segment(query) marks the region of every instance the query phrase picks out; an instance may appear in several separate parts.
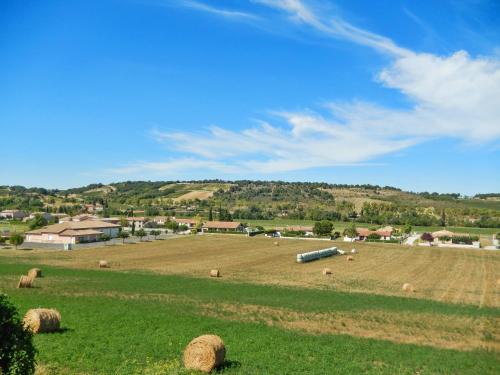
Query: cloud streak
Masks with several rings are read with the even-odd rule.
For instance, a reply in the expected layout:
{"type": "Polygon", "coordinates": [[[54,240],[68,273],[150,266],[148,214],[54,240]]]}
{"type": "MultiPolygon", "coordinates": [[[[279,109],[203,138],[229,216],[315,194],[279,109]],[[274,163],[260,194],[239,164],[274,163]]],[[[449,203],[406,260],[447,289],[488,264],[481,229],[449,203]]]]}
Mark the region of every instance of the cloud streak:
{"type": "Polygon", "coordinates": [[[189,157],[162,163],[145,162],[121,169],[122,173],[130,172],[127,168],[169,172],[200,168],[227,174],[267,174],[314,168],[365,164],[378,157],[396,152],[431,139],[452,138],[475,144],[496,143],[500,138],[500,59],[491,57],[470,57],[465,50],[446,56],[415,52],[399,46],[390,39],[356,27],[335,16],[321,14],[300,0],[256,0],[252,2],[285,13],[296,26],[306,25],[325,36],[347,40],[369,47],[391,57],[391,62],[377,74],[376,80],[381,86],[398,91],[411,105],[406,109],[398,109],[362,101],[325,103],[322,116],[318,111],[274,112],[273,123],[263,121],[258,125],[238,132],[213,126],[200,133],[154,131],[153,137],[160,142],[189,157]]]}
{"type": "Polygon", "coordinates": [[[230,19],[241,20],[256,20],[260,18],[256,15],[245,12],[224,9],[209,5],[205,3],[196,1],[188,0],[182,0],[175,3],[175,5],[195,10],[204,12],[218,16],[230,19]]]}

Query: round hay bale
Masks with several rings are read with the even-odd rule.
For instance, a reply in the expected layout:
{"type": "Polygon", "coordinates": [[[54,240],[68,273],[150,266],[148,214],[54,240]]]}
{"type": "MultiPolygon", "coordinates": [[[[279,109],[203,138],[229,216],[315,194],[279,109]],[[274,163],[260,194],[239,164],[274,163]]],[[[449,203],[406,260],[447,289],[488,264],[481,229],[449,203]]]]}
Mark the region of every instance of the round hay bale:
{"type": "Polygon", "coordinates": [[[37,333],[54,332],[60,330],[61,315],[57,310],[53,309],[38,308],[36,309],[30,309],[25,315],[23,320],[23,324],[25,328],[29,330],[33,333],[37,333]]]}
{"type": "Polygon", "coordinates": [[[100,260],[99,263],[99,268],[110,268],[110,267],[109,263],[105,260],[100,260]]]}
{"type": "Polygon", "coordinates": [[[349,255],[346,259],[348,260],[346,261],[354,261],[354,257],[350,256],[349,255]]]}
{"type": "Polygon", "coordinates": [[[221,276],[219,270],[217,269],[212,269],[210,272],[210,277],[216,277],[216,278],[221,276]]]}
{"type": "Polygon", "coordinates": [[[332,273],[331,269],[329,268],[324,268],[322,272],[323,275],[331,275],[332,273]]]}
{"type": "Polygon", "coordinates": [[[202,335],[192,340],[185,349],[183,357],[184,365],[187,369],[191,369],[209,373],[215,368],[221,365],[224,361],[226,350],[223,341],[219,336],[213,335],[202,335]]]}
{"type": "Polygon", "coordinates": [[[357,252],[357,250],[353,248],[351,251],[352,254],[356,254],[357,252]]]}
{"type": "Polygon", "coordinates": [[[33,268],[28,271],[28,277],[34,279],[38,277],[42,277],[42,270],[38,268],[33,268]]]}
{"type": "Polygon", "coordinates": [[[415,289],[413,285],[409,283],[404,283],[402,287],[402,290],[406,292],[415,292],[415,289]]]}
{"type": "Polygon", "coordinates": [[[280,246],[280,243],[277,241],[275,241],[274,244],[276,246],[280,246]]]}
{"type": "Polygon", "coordinates": [[[17,288],[32,288],[33,286],[33,280],[32,278],[28,276],[22,275],[18,283],[17,288]]]}

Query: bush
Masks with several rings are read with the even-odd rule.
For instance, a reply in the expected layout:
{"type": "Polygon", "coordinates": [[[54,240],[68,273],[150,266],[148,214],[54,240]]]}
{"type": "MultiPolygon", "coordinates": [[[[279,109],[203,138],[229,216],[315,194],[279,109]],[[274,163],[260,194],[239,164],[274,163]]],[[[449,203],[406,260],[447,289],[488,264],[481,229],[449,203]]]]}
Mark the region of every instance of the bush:
{"type": "Polygon", "coordinates": [[[100,240],[105,242],[110,240],[112,238],[109,235],[105,234],[104,234],[100,236],[100,240]]]}
{"type": "Polygon", "coordinates": [[[22,235],[15,233],[10,236],[9,241],[10,244],[15,246],[16,250],[18,249],[16,248],[24,242],[24,238],[22,235]]]}
{"type": "Polygon", "coordinates": [[[367,237],[366,242],[372,242],[389,243],[398,243],[401,242],[397,239],[391,239],[387,240],[379,239],[368,239],[367,237]]]}
{"type": "Polygon", "coordinates": [[[286,231],[282,233],[282,236],[287,237],[301,237],[305,236],[306,233],[303,231],[286,231]]]}
{"type": "Polygon", "coordinates": [[[331,235],[331,239],[333,240],[337,239],[341,236],[340,232],[337,231],[335,232],[331,235]]]}
{"type": "Polygon", "coordinates": [[[453,236],[452,243],[455,244],[472,244],[472,238],[468,236],[455,236],[454,238],[453,236]]]}
{"type": "Polygon", "coordinates": [[[16,309],[9,301],[6,295],[0,293],[0,372],[4,374],[17,375],[29,375],[34,374],[35,368],[35,360],[36,350],[33,345],[32,340],[32,334],[28,331],[24,330],[16,309]]]}
{"type": "Polygon", "coordinates": [[[377,233],[373,233],[369,234],[366,238],[368,240],[378,240],[382,237],[377,233]]]}
{"type": "Polygon", "coordinates": [[[315,222],[313,229],[313,233],[318,236],[325,236],[330,235],[333,229],[333,224],[329,221],[325,220],[321,220],[323,221],[315,222]]]}
{"type": "Polygon", "coordinates": [[[434,239],[432,235],[432,234],[426,232],[421,235],[421,240],[428,242],[432,242],[434,239]]]}
{"type": "Polygon", "coordinates": [[[439,237],[439,240],[445,242],[450,241],[452,238],[449,236],[445,236],[447,235],[439,237]]]}
{"type": "Polygon", "coordinates": [[[500,240],[500,232],[496,234],[496,239],[499,240],[500,240]]]}

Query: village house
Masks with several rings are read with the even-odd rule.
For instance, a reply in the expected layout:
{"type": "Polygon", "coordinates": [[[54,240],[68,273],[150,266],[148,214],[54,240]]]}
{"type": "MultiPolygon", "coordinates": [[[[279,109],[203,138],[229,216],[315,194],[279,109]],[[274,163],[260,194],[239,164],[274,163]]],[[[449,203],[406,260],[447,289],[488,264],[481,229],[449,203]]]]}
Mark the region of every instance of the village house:
{"type": "Polygon", "coordinates": [[[306,236],[312,236],[313,234],[313,228],[312,226],[308,226],[296,225],[294,226],[287,226],[285,229],[285,233],[286,231],[295,232],[304,232],[306,236]]]}
{"type": "Polygon", "coordinates": [[[103,221],[109,223],[115,224],[119,224],[121,219],[117,217],[108,217],[106,218],[100,218],[97,220],[103,221]]]}
{"type": "Polygon", "coordinates": [[[135,225],[135,229],[139,229],[144,228],[144,224],[148,221],[148,219],[144,217],[127,217],[126,219],[128,223],[128,227],[132,227],[133,223],[135,225]]]}
{"type": "Polygon", "coordinates": [[[118,235],[121,226],[96,220],[86,220],[84,221],[73,221],[50,225],[42,228],[26,232],[26,242],[39,243],[66,244],[73,244],[85,242],[92,242],[97,241],[104,235],[114,238],[118,235]]]}
{"type": "Polygon", "coordinates": [[[97,204],[86,204],[84,205],[85,209],[88,213],[94,213],[103,211],[104,207],[99,203],[95,203],[97,204]]]}
{"type": "MultiPolygon", "coordinates": [[[[446,230],[442,230],[431,233],[435,243],[447,243],[451,244],[452,243],[452,239],[456,234],[453,232],[446,230]]],[[[462,235],[468,236],[468,234],[464,234],[462,235]]]]}
{"type": "Polygon", "coordinates": [[[393,232],[392,227],[386,227],[384,228],[375,230],[371,230],[367,228],[356,228],[357,235],[354,239],[348,236],[344,236],[344,241],[346,242],[359,241],[363,241],[367,239],[371,235],[378,235],[380,240],[391,240],[393,232]]]}
{"type": "Polygon", "coordinates": [[[178,218],[174,218],[176,217],[172,218],[173,221],[180,225],[186,225],[188,229],[190,229],[196,227],[197,223],[196,220],[191,219],[187,218],[188,219],[178,218]]]}
{"type": "Polygon", "coordinates": [[[81,214],[72,217],[68,216],[60,218],[59,221],[60,223],[69,222],[78,222],[90,220],[99,220],[99,217],[94,215],[85,214],[81,214]]]}
{"type": "Polygon", "coordinates": [[[45,220],[50,221],[54,219],[55,218],[53,215],[53,214],[45,212],[33,212],[28,216],[23,219],[23,221],[27,221],[33,219],[38,215],[39,215],[45,219],[45,220]]]}
{"type": "Polygon", "coordinates": [[[456,233],[446,230],[442,230],[431,233],[433,240],[433,244],[440,246],[447,246],[456,247],[457,245],[461,247],[465,246],[477,248],[480,248],[481,245],[479,240],[473,240],[469,233],[456,233]],[[469,240],[464,243],[459,243],[462,241],[459,239],[464,239],[464,238],[469,240]]]}
{"type": "Polygon", "coordinates": [[[207,221],[209,222],[205,222],[202,226],[202,231],[205,232],[213,231],[218,232],[224,232],[235,231],[240,232],[244,231],[244,229],[243,225],[239,222],[214,221],[207,221]]]}
{"type": "Polygon", "coordinates": [[[4,210],[0,212],[0,216],[1,218],[10,219],[22,219],[27,215],[23,212],[25,211],[17,210],[4,210]]]}
{"type": "Polygon", "coordinates": [[[152,223],[153,222],[159,226],[163,226],[167,223],[168,219],[168,216],[156,216],[151,219],[152,223]]]}

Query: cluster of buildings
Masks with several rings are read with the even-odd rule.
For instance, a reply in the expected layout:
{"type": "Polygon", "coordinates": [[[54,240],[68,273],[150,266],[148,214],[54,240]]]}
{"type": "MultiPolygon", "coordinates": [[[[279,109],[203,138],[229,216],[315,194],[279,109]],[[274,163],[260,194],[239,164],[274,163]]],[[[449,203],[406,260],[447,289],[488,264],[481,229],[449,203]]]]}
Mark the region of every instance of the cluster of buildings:
{"type": "MultiPolygon", "coordinates": [[[[82,214],[73,217],[65,216],[60,218],[57,224],[49,225],[39,229],[31,230],[25,233],[25,242],[35,243],[72,244],[100,241],[103,237],[110,238],[116,238],[122,229],[122,218],[101,218],[97,216],[88,214],[82,214]]],[[[201,229],[202,232],[215,232],[244,231],[244,226],[239,222],[207,221],[202,224],[201,229]]],[[[164,226],[169,219],[168,217],[162,216],[149,218],[141,217],[129,217],[125,218],[128,229],[133,226],[137,229],[145,228],[146,222],[153,222],[159,226],[164,226]]],[[[176,222],[180,225],[185,225],[189,231],[197,226],[197,221],[192,219],[170,218],[172,220],[176,222]]]]}
{"type": "MultiPolygon", "coordinates": [[[[449,247],[463,247],[465,246],[470,247],[478,248],[482,247],[478,238],[477,241],[473,241],[469,233],[457,233],[446,230],[439,230],[441,231],[432,232],[431,234],[433,238],[432,245],[442,246],[449,247]],[[469,239],[468,243],[455,243],[454,239],[459,241],[464,238],[469,239]]],[[[430,245],[430,243],[422,242],[421,241],[420,245],[430,245]]]]}
{"type": "Polygon", "coordinates": [[[0,218],[3,219],[14,219],[21,220],[25,218],[26,217],[26,213],[24,211],[18,210],[4,210],[0,212],[0,218]]]}

